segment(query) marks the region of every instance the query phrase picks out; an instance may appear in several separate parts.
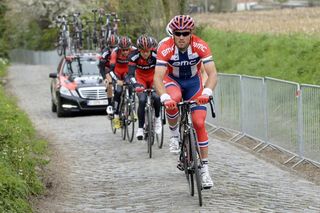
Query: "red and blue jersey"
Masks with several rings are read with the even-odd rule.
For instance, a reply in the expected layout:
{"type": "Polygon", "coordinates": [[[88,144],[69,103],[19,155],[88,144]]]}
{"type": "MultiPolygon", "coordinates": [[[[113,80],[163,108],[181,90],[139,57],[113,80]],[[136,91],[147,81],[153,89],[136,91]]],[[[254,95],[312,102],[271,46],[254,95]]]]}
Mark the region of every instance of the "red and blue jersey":
{"type": "Polygon", "coordinates": [[[201,62],[205,64],[213,60],[212,56],[211,51],[206,42],[194,35],[192,35],[191,42],[186,51],[184,52],[180,52],[174,43],[174,39],[172,37],[162,42],[158,49],[157,54],[157,61],[156,66],[167,66],[169,76],[172,76],[179,79],[189,79],[193,77],[198,74],[199,74],[201,66],[201,62]]]}

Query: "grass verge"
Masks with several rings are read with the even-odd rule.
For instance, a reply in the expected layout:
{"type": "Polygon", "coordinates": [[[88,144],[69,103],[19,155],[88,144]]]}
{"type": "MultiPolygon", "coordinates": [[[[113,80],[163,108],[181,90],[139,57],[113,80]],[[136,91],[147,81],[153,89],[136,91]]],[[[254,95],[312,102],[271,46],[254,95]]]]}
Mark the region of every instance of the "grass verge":
{"type": "Polygon", "coordinates": [[[32,212],[32,209],[28,199],[32,196],[40,194],[44,190],[44,186],[41,180],[40,174],[41,168],[48,163],[45,159],[45,156],[47,152],[47,142],[37,137],[35,129],[26,114],[19,109],[14,99],[7,96],[5,92],[2,80],[6,74],[5,70],[7,65],[0,60],[0,143],[0,212],[8,212],[12,213],[17,212],[22,213],[32,212]]]}
{"type": "Polygon", "coordinates": [[[285,35],[255,34],[232,32],[226,32],[217,30],[210,28],[201,27],[197,32],[209,45],[213,53],[213,55],[218,71],[224,73],[244,74],[248,75],[265,77],[266,76],[300,83],[315,84],[320,85],[320,69],[319,65],[320,57],[317,53],[320,52],[320,38],[316,37],[299,34],[285,35]]]}

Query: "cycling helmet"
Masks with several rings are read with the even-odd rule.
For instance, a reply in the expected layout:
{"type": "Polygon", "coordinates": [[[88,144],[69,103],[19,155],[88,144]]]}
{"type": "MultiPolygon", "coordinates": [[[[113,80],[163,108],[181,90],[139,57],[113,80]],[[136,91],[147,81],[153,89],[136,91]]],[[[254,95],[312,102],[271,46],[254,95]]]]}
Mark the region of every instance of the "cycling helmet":
{"type": "Polygon", "coordinates": [[[111,34],[107,39],[107,45],[112,48],[116,47],[118,45],[119,41],[119,39],[117,35],[113,34],[111,34]]]}
{"type": "Polygon", "coordinates": [[[152,39],[146,35],[142,35],[137,39],[137,43],[136,44],[138,49],[140,49],[147,50],[152,48],[153,46],[152,39]]]}
{"type": "Polygon", "coordinates": [[[126,36],[122,36],[120,39],[118,44],[119,48],[123,49],[127,49],[131,47],[132,43],[130,38],[126,36]]]}
{"type": "Polygon", "coordinates": [[[194,22],[193,18],[188,15],[176,15],[169,23],[169,27],[172,31],[181,30],[193,30],[195,25],[194,22]]]}

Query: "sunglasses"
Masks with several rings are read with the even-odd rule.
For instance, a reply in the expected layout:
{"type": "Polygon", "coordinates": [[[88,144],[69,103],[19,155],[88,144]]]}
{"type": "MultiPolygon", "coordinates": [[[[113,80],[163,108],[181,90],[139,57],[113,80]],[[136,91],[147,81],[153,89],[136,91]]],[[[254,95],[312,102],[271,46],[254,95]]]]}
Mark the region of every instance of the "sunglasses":
{"type": "Polygon", "coordinates": [[[173,35],[180,37],[182,35],[184,37],[188,36],[192,33],[187,31],[188,32],[181,32],[177,31],[173,33],[175,34],[173,35]]]}
{"type": "Polygon", "coordinates": [[[129,51],[129,49],[120,49],[123,51],[129,51]]]}

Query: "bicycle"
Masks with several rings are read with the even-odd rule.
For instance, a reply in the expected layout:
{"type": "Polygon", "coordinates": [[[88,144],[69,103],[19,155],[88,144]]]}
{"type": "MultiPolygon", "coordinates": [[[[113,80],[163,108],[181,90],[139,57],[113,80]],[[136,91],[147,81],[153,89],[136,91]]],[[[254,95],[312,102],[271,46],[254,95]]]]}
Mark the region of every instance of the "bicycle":
{"type": "MultiPolygon", "coordinates": [[[[180,133],[181,149],[179,159],[178,169],[184,171],[188,183],[190,195],[194,197],[194,178],[196,181],[198,195],[199,205],[202,206],[202,184],[201,179],[200,168],[202,168],[203,162],[202,164],[200,149],[198,145],[196,133],[192,123],[191,116],[190,114],[192,106],[196,105],[196,101],[182,101],[177,104],[179,109],[180,115],[180,120],[179,127],[180,133]]],[[[215,114],[213,104],[213,99],[214,98],[210,97],[210,102],[212,117],[215,117],[215,114]]]]}
{"type": "Polygon", "coordinates": [[[155,133],[154,128],[154,113],[153,102],[152,93],[156,92],[155,91],[154,89],[144,89],[144,91],[143,92],[147,94],[147,100],[145,108],[145,126],[144,131],[145,139],[147,139],[147,149],[149,154],[149,158],[152,158],[152,147],[154,143],[155,136],[156,134],[157,145],[158,143],[158,148],[162,149],[163,141],[164,130],[163,127],[163,121],[162,124],[162,130],[160,134],[159,135],[155,133]]]}
{"type": "MultiPolygon", "coordinates": [[[[132,142],[134,137],[134,131],[136,118],[135,111],[135,94],[133,90],[130,95],[129,87],[129,84],[124,83],[120,101],[119,106],[119,117],[121,125],[121,136],[123,140],[127,140],[126,139],[127,136],[129,142],[132,142]]],[[[111,125],[112,131],[115,135],[116,132],[116,128],[114,126],[114,124],[113,119],[111,119],[111,125]]],[[[114,87],[119,86],[113,84],[114,87]]]]}
{"type": "Polygon", "coordinates": [[[77,50],[81,50],[83,46],[82,43],[83,38],[82,37],[82,23],[80,17],[80,13],[75,13],[71,15],[72,19],[72,28],[73,30],[71,44],[72,42],[72,48],[76,54],[79,51],[77,50]]]}
{"type": "Polygon", "coordinates": [[[56,46],[58,55],[61,56],[63,55],[66,56],[66,50],[69,46],[70,48],[70,42],[68,25],[67,20],[65,15],[61,15],[63,16],[58,16],[56,19],[56,23],[59,24],[59,34],[57,40],[57,44],[56,46]]]}

